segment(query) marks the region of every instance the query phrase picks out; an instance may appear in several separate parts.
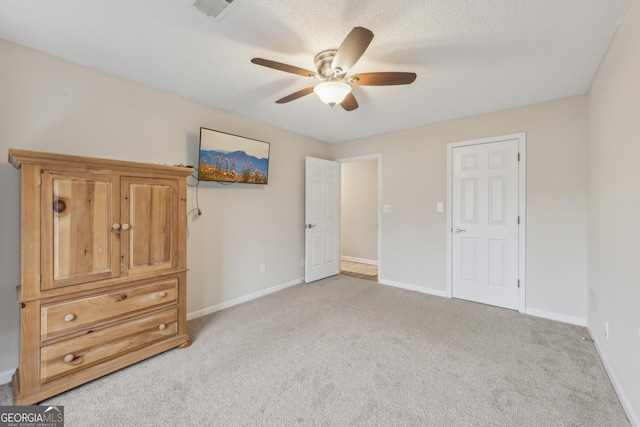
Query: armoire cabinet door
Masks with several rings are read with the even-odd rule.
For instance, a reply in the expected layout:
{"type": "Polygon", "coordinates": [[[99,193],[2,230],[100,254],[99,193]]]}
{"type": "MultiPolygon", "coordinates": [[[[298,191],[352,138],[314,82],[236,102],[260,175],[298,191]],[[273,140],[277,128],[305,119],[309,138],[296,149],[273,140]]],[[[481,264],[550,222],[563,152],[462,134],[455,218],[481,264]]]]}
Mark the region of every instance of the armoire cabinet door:
{"type": "Polygon", "coordinates": [[[122,239],[122,274],[132,275],[143,274],[155,271],[173,268],[177,267],[178,249],[177,245],[178,219],[178,181],[173,179],[163,179],[128,177],[122,177],[121,186],[122,199],[121,203],[122,239]]]}
{"type": "Polygon", "coordinates": [[[120,210],[118,175],[100,175],[85,173],[72,173],[44,170],[41,175],[42,249],[42,272],[41,289],[46,290],[120,276],[120,245],[117,219],[120,210]]]}

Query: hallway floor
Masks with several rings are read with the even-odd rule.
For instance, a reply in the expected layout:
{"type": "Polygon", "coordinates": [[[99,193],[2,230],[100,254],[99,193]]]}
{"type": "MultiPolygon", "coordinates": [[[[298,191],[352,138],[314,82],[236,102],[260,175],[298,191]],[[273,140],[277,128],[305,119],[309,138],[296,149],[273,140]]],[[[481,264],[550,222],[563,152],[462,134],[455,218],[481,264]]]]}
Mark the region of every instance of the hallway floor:
{"type": "Polygon", "coordinates": [[[374,265],[349,261],[341,260],[341,274],[359,278],[376,282],[378,281],[378,267],[374,265]]]}

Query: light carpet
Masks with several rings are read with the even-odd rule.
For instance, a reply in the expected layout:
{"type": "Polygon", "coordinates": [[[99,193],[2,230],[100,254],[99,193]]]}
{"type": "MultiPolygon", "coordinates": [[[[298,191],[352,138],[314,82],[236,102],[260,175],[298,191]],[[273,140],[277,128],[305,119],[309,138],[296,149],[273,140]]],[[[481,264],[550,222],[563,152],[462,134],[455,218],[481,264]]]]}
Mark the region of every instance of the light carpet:
{"type": "MultiPolygon", "coordinates": [[[[89,426],[431,426],[629,426],[628,421],[592,343],[582,338],[588,336],[585,328],[529,316],[511,311],[454,299],[447,299],[384,286],[365,280],[340,275],[311,284],[297,286],[188,322],[189,330],[194,342],[189,348],[172,350],[40,403],[65,406],[66,427],[89,426]]],[[[7,385],[0,386],[0,405],[11,404],[11,391],[7,385]]]]}

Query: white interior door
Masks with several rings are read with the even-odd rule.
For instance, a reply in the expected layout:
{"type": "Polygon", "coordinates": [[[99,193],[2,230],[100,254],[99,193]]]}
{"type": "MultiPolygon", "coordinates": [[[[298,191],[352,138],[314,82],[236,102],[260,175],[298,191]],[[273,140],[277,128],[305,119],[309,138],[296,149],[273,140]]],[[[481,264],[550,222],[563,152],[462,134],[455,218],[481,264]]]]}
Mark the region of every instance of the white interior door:
{"type": "Polygon", "coordinates": [[[311,157],[306,157],[305,208],[305,282],[311,282],[331,276],[339,274],[340,270],[340,163],[311,157]]]}
{"type": "Polygon", "coordinates": [[[519,267],[519,224],[519,202],[518,139],[457,147],[453,148],[452,159],[452,230],[452,289],[454,297],[511,309],[518,309],[519,297],[518,271],[519,267]]]}

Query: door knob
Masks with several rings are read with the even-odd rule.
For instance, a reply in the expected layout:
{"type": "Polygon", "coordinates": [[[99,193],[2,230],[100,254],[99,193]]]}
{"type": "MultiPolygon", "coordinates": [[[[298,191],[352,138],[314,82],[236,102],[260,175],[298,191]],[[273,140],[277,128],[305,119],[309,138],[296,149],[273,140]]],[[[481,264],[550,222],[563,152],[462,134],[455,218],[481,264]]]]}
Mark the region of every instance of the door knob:
{"type": "Polygon", "coordinates": [[[307,224],[306,227],[308,229],[312,229],[310,228],[316,227],[316,224],[307,224]]]}
{"type": "Polygon", "coordinates": [[[465,229],[457,228],[453,231],[457,234],[464,232],[466,232],[466,230],[465,229]]]}

